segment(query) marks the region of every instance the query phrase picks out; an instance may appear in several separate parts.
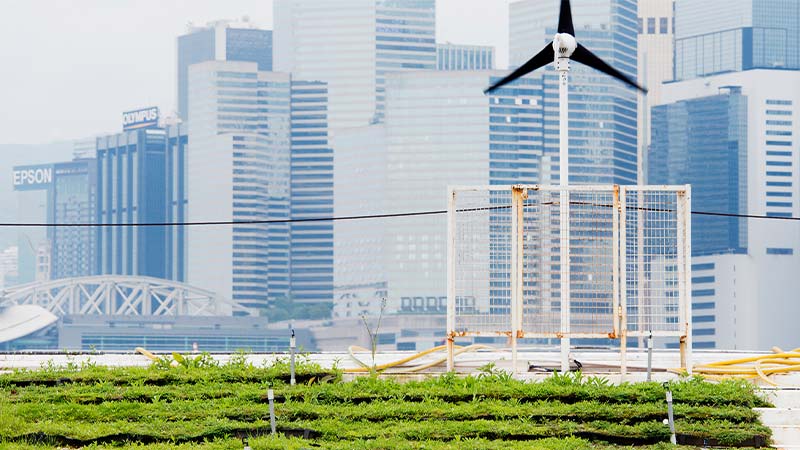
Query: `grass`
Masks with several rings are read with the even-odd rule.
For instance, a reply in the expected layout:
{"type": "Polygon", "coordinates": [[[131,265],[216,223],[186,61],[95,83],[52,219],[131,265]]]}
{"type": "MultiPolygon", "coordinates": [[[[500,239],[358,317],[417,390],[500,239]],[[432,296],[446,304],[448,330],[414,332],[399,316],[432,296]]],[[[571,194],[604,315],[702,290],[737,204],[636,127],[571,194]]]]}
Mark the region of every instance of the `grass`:
{"type": "MultiPolygon", "coordinates": [[[[341,374],[301,360],[298,366],[298,386],[288,386],[288,366],[282,361],[268,367],[254,367],[241,357],[221,366],[208,359],[187,359],[181,367],[171,368],[165,359],[148,368],[109,368],[87,365],[63,369],[47,366],[37,371],[20,371],[0,376],[0,448],[14,450],[50,448],[161,448],[242,449],[241,438],[249,437],[253,449],[294,449],[305,448],[346,449],[574,449],[635,447],[661,449],[669,439],[669,428],[661,422],[666,416],[665,387],[654,383],[612,385],[600,378],[585,378],[579,375],[557,375],[536,383],[517,381],[495,371],[464,379],[450,374],[424,381],[404,383],[370,377],[343,383],[341,374]],[[265,392],[270,388],[275,390],[279,435],[269,437],[269,408],[265,392]],[[308,439],[293,437],[299,430],[312,430],[308,439]]],[[[744,445],[756,438],[768,439],[770,435],[751,408],[765,405],[749,384],[738,382],[708,383],[698,379],[686,379],[672,384],[678,433],[732,447],[744,445]]]]}

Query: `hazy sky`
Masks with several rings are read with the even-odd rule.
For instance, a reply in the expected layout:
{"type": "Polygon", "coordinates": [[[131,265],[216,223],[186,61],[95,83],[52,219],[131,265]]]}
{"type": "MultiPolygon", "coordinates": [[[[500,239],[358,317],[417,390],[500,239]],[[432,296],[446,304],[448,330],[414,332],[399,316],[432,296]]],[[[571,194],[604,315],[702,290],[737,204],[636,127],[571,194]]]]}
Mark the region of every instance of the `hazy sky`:
{"type": "MultiPolygon", "coordinates": [[[[209,20],[239,18],[247,14],[254,23],[272,28],[272,0],[0,0],[0,140],[0,144],[31,144],[81,138],[121,130],[121,112],[144,106],[159,105],[164,113],[175,109],[176,36],[184,33],[188,22],[203,24],[209,20]]],[[[508,0],[437,0],[437,40],[441,42],[493,45],[497,48],[498,67],[507,67],[508,0]]]]}

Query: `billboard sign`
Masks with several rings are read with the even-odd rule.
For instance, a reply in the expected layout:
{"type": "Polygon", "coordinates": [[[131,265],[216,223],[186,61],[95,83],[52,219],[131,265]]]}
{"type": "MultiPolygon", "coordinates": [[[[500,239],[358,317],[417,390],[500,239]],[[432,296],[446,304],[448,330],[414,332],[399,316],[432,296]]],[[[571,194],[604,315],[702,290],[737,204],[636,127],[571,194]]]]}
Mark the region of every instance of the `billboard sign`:
{"type": "Polygon", "coordinates": [[[53,182],[54,169],[52,164],[45,165],[23,166],[14,167],[12,178],[14,190],[19,191],[44,190],[49,189],[53,182]]]}
{"type": "Polygon", "coordinates": [[[158,125],[159,115],[159,107],[149,107],[147,108],[125,112],[123,114],[123,130],[126,131],[154,127],[158,125]]]}

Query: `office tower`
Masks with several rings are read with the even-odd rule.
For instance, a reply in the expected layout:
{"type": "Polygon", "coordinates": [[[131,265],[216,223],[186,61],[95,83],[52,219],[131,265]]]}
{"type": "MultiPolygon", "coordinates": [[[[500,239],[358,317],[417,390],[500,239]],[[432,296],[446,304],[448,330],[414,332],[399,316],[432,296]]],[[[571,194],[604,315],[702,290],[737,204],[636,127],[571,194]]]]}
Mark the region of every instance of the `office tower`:
{"type": "MultiPolygon", "coordinates": [[[[387,168],[386,194],[381,204],[386,213],[445,210],[447,206],[447,187],[451,185],[505,185],[535,182],[539,177],[542,142],[541,84],[535,79],[523,79],[490,95],[484,95],[482,90],[505,74],[498,72],[474,71],[395,74],[389,77],[386,126],[387,168]]],[[[384,241],[387,249],[384,267],[387,277],[390,310],[400,309],[404,298],[438,298],[446,295],[446,216],[394,217],[384,225],[384,241]]]]}
{"type": "MultiPolygon", "coordinates": [[[[181,222],[185,217],[186,199],[184,167],[188,143],[186,129],[182,126],[159,128],[157,124],[144,128],[97,138],[97,175],[96,224],[137,224],[181,222]]],[[[185,226],[116,226],[99,228],[96,234],[96,273],[100,275],[109,274],[143,276],[182,281],[186,278],[185,226]]]]}
{"type": "Polygon", "coordinates": [[[289,74],[261,71],[255,63],[213,61],[194,65],[190,70],[190,109],[192,156],[189,160],[189,198],[204,199],[189,206],[189,215],[192,221],[217,220],[242,222],[255,221],[231,226],[192,229],[189,239],[191,255],[216,255],[212,258],[193,258],[189,273],[190,283],[205,287],[249,306],[265,307],[271,300],[290,298],[297,303],[322,303],[331,305],[333,286],[333,226],[331,222],[315,220],[329,218],[333,213],[333,152],[328,142],[327,87],[323,82],[292,80],[289,74]]]}
{"type": "MultiPolygon", "coordinates": [[[[43,165],[14,167],[13,172],[13,181],[18,200],[18,220],[25,223],[90,224],[95,220],[96,171],[95,160],[90,158],[43,165]]],[[[17,281],[23,283],[92,275],[95,269],[95,248],[96,230],[90,227],[43,227],[19,230],[18,274],[17,281]]]]}
{"type": "Polygon", "coordinates": [[[291,296],[293,301],[301,303],[322,303],[329,306],[333,301],[334,225],[332,221],[313,221],[317,219],[331,217],[334,213],[334,154],[328,138],[327,85],[321,82],[291,81],[291,194],[291,219],[298,221],[291,224],[291,296]]]}
{"type": "MultiPolygon", "coordinates": [[[[46,223],[52,219],[52,212],[53,168],[52,163],[32,166],[17,166],[12,169],[13,188],[16,193],[17,205],[16,220],[22,223],[46,223]]],[[[24,284],[39,281],[45,281],[49,279],[49,247],[47,228],[33,227],[17,229],[18,267],[17,283],[24,284]]]]}
{"type": "MultiPolygon", "coordinates": [[[[637,180],[637,92],[605,74],[573,62],[571,66],[569,144],[570,184],[635,184],[637,180]]],[[[637,79],[637,6],[634,0],[572,0],[575,30],[578,40],[609,64],[632,78],[637,79]]],[[[556,2],[543,2],[539,0],[523,0],[510,4],[510,63],[513,68],[524,63],[555,35],[559,11],[556,2]]],[[[558,172],[559,135],[558,114],[558,76],[551,65],[532,74],[529,78],[542,80],[544,88],[544,153],[541,170],[541,182],[547,184],[559,184],[558,172]]]]}
{"type": "Polygon", "coordinates": [[[278,0],[274,2],[275,37],[275,69],[291,73],[298,79],[323,81],[329,84],[329,126],[333,133],[343,128],[360,127],[381,119],[384,110],[386,77],[391,72],[417,70],[435,70],[437,61],[435,38],[435,0],[430,0],[278,0]]]}
{"type": "Polygon", "coordinates": [[[717,0],[696,1],[690,0],[675,0],[675,80],[684,80],[728,72],[761,68],[800,69],[800,2],[784,0],[737,0],[733,1],[717,0]]]}
{"type": "MultiPolygon", "coordinates": [[[[747,212],[747,98],[742,95],[740,87],[725,87],[716,95],[694,98],[654,107],[652,115],[654,140],[651,149],[652,155],[649,178],[653,184],[665,185],[691,184],[693,188],[693,204],[702,210],[743,214],[747,212]]],[[[695,216],[692,229],[693,255],[707,255],[726,252],[739,253],[747,250],[747,231],[746,222],[734,217],[695,216]]]]}
{"type": "Polygon", "coordinates": [[[188,164],[189,221],[255,222],[225,226],[196,228],[189,231],[189,282],[251,307],[266,306],[270,299],[289,296],[290,228],[290,77],[286,74],[259,71],[256,63],[221,61],[210,61],[191,66],[189,73],[189,135],[192,151],[188,164]]]}
{"type": "MultiPolygon", "coordinates": [[[[97,183],[96,176],[97,167],[96,160],[92,158],[80,158],[70,162],[53,164],[54,177],[53,184],[52,215],[54,222],[60,224],[90,224],[94,222],[95,216],[97,183]]],[[[97,230],[90,227],[56,227],[48,230],[51,255],[50,279],[57,279],[87,276],[95,273],[96,241],[97,230]]]]}
{"type": "Polygon", "coordinates": [[[188,117],[188,69],[193,64],[208,61],[244,61],[257,63],[259,70],[266,71],[272,70],[272,31],[258,28],[245,17],[240,22],[222,21],[213,22],[201,27],[190,26],[187,34],[178,37],[177,42],[178,64],[178,116],[185,121],[188,117]]]}
{"type": "Polygon", "coordinates": [[[651,182],[689,183],[693,185],[693,320],[695,347],[768,350],[773,345],[790,347],[795,339],[792,321],[800,312],[794,293],[800,289],[797,273],[800,268],[800,237],[793,222],[782,219],[800,216],[800,174],[795,163],[800,152],[800,142],[796,138],[800,132],[800,71],[755,69],[665,84],[662,93],[664,104],[653,109],[653,141],[650,158],[651,182]],[[718,217],[707,213],[762,215],[765,219],[718,217]]]}
{"type": "MultiPolygon", "coordinates": [[[[335,296],[333,318],[358,317],[363,314],[372,316],[380,313],[381,299],[386,296],[387,276],[385,268],[387,253],[385,226],[393,219],[373,219],[369,220],[343,220],[334,222],[335,248],[334,282],[335,296]]],[[[354,217],[391,211],[391,207],[386,200],[387,176],[387,145],[385,124],[376,124],[365,127],[343,130],[336,135],[333,144],[336,149],[336,164],[334,174],[334,216],[339,217],[354,217]]]]}
{"type": "Polygon", "coordinates": [[[639,165],[641,169],[639,180],[640,184],[646,184],[647,154],[647,148],[651,141],[652,132],[649,127],[650,122],[649,118],[650,108],[661,103],[661,85],[666,81],[672,80],[674,71],[674,54],[673,43],[675,22],[674,17],[674,0],[639,0],[638,71],[640,83],[648,88],[648,95],[639,95],[638,126],[638,143],[641,150],[639,154],[639,165]]]}
{"type": "Polygon", "coordinates": [[[495,67],[495,48],[490,46],[463,45],[447,43],[445,44],[437,44],[437,70],[443,71],[466,70],[493,70],[495,67]]]}

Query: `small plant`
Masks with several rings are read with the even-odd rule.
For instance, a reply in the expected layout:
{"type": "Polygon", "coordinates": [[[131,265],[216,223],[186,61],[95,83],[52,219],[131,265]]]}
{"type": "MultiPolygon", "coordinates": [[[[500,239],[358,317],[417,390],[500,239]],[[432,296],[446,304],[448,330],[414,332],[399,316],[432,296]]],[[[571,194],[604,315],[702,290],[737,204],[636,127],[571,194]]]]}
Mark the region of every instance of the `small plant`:
{"type": "Polygon", "coordinates": [[[381,301],[380,310],[376,326],[373,331],[370,327],[366,315],[362,315],[361,318],[368,333],[370,338],[371,343],[370,347],[372,360],[371,374],[375,375],[377,371],[376,366],[377,340],[380,329],[382,318],[387,305],[387,300],[384,296],[381,301]]]}

